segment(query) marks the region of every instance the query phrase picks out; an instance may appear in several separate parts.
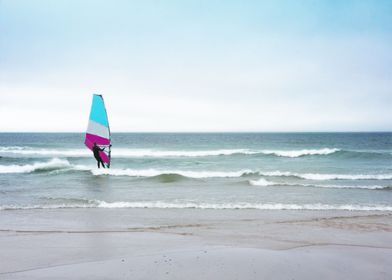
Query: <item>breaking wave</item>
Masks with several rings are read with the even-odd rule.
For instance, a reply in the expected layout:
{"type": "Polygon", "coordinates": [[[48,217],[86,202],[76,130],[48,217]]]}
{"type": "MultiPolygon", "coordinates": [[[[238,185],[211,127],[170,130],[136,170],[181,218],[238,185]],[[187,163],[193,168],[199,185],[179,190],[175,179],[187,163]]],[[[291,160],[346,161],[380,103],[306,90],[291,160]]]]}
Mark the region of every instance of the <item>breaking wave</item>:
{"type": "Polygon", "coordinates": [[[9,173],[25,173],[40,172],[51,171],[63,168],[71,168],[71,164],[66,160],[55,158],[52,159],[46,162],[37,162],[32,164],[22,165],[0,165],[0,174],[9,173]]]}
{"type": "MultiPolygon", "coordinates": [[[[392,180],[392,174],[331,174],[309,173],[302,173],[275,171],[264,172],[255,170],[246,169],[234,171],[193,170],[179,170],[175,169],[171,170],[151,169],[136,169],[124,168],[98,169],[94,166],[78,165],[71,164],[68,160],[56,158],[50,160],[45,162],[36,162],[32,164],[20,165],[0,165],[0,174],[13,173],[22,173],[45,172],[62,171],[66,172],[73,171],[87,171],[97,176],[102,175],[118,176],[141,177],[147,177],[145,178],[155,177],[159,180],[165,182],[177,181],[182,179],[191,178],[199,179],[206,178],[234,178],[258,176],[267,177],[292,177],[301,179],[317,181],[338,180],[392,180]]],[[[252,184],[265,185],[271,185],[276,184],[268,181],[265,178],[261,178],[257,181],[252,180],[252,184]]]]}
{"type": "Polygon", "coordinates": [[[335,153],[339,151],[340,151],[340,149],[334,148],[324,148],[320,149],[313,149],[293,150],[286,150],[288,151],[282,150],[275,150],[277,151],[271,150],[266,150],[262,151],[262,153],[275,155],[281,157],[288,157],[293,158],[305,156],[310,155],[327,155],[335,153]]]}
{"type": "MultiPolygon", "coordinates": [[[[112,156],[117,158],[138,157],[196,157],[219,156],[225,156],[237,154],[254,154],[261,153],[258,151],[254,151],[246,149],[228,149],[206,150],[165,150],[143,149],[112,148],[112,156]]],[[[77,157],[91,157],[91,152],[86,149],[65,149],[61,150],[53,149],[46,149],[27,147],[10,146],[8,147],[0,147],[0,153],[7,155],[13,154],[18,155],[43,156],[54,156],[77,157]]]]}
{"type": "Polygon", "coordinates": [[[392,189],[392,186],[369,185],[328,185],[306,184],[297,183],[277,182],[272,182],[267,180],[263,178],[261,178],[257,180],[248,180],[248,183],[253,186],[276,186],[305,187],[327,188],[348,189],[360,189],[379,190],[387,190],[392,189]]]}
{"type": "Polygon", "coordinates": [[[300,173],[285,171],[287,172],[275,171],[268,172],[255,172],[252,174],[261,176],[272,177],[295,177],[301,179],[320,181],[329,180],[388,180],[392,179],[392,174],[333,174],[311,173],[300,173]]]}
{"type": "Polygon", "coordinates": [[[121,149],[113,150],[116,152],[118,157],[197,157],[218,156],[241,155],[257,155],[255,154],[273,155],[283,157],[299,157],[309,155],[326,155],[334,153],[340,151],[339,149],[334,149],[324,148],[320,149],[300,150],[283,151],[263,150],[239,149],[228,149],[206,150],[162,150],[134,149],[123,149],[119,148],[121,149]]]}
{"type": "Polygon", "coordinates": [[[154,201],[126,202],[122,201],[116,202],[108,202],[97,200],[89,200],[83,203],[41,205],[21,206],[9,205],[1,206],[0,210],[11,210],[34,209],[47,209],[70,208],[147,208],[170,209],[212,209],[217,210],[234,209],[232,210],[241,209],[274,210],[336,210],[359,211],[392,211],[392,206],[375,204],[376,205],[358,205],[346,204],[342,205],[336,204],[296,204],[274,203],[250,203],[246,202],[232,203],[213,203],[191,202],[176,202],[154,201]]]}
{"type": "Polygon", "coordinates": [[[143,177],[155,177],[165,175],[177,175],[190,178],[231,178],[240,177],[247,173],[251,173],[251,170],[232,171],[227,172],[221,171],[197,171],[175,170],[168,170],[146,169],[142,170],[132,169],[92,169],[91,172],[95,175],[107,175],[120,176],[143,177]]]}
{"type": "Polygon", "coordinates": [[[143,169],[89,169],[95,175],[108,175],[119,176],[142,177],[153,177],[168,174],[175,174],[186,177],[193,178],[231,178],[251,176],[280,177],[293,177],[310,180],[361,180],[387,180],[392,179],[392,174],[329,174],[307,173],[282,172],[280,171],[263,172],[251,170],[227,171],[197,171],[175,170],[144,169],[143,169]]]}
{"type": "Polygon", "coordinates": [[[263,178],[261,178],[257,180],[248,180],[249,184],[255,186],[273,186],[280,185],[279,183],[271,182],[263,178]]]}
{"type": "MultiPolygon", "coordinates": [[[[227,149],[205,150],[167,150],[145,149],[112,148],[112,153],[113,157],[121,158],[154,157],[158,158],[163,157],[197,157],[220,156],[243,155],[255,155],[259,154],[264,155],[271,155],[281,157],[295,158],[299,157],[317,155],[329,155],[341,151],[340,149],[334,148],[309,149],[293,150],[263,150],[241,149],[227,149]]],[[[35,156],[80,157],[91,157],[91,152],[86,149],[64,149],[60,150],[54,149],[48,149],[28,147],[12,146],[8,146],[6,147],[0,147],[0,153],[4,155],[16,155],[35,156]]]]}
{"type": "Polygon", "coordinates": [[[17,155],[40,156],[56,156],[61,157],[59,156],[72,157],[86,157],[91,156],[91,152],[90,152],[86,149],[64,149],[62,150],[52,149],[34,148],[30,147],[12,146],[8,146],[6,147],[0,147],[0,152],[1,154],[10,155],[14,154],[17,155]]]}
{"type": "Polygon", "coordinates": [[[120,148],[116,150],[116,154],[120,157],[196,157],[219,156],[226,156],[238,154],[255,154],[259,152],[246,149],[228,149],[206,150],[162,150],[140,149],[122,149],[120,148]]]}
{"type": "Polygon", "coordinates": [[[388,180],[392,179],[392,174],[319,174],[315,173],[301,174],[293,173],[293,176],[309,180],[388,180]]]}

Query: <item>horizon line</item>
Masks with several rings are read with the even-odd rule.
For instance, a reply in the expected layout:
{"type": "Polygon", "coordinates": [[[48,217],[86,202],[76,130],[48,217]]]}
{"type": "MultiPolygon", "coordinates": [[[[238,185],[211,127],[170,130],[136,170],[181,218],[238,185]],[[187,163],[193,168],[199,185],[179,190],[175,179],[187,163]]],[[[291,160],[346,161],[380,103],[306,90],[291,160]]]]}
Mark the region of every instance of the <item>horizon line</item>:
{"type": "MultiPolygon", "coordinates": [[[[201,134],[224,133],[392,133],[392,130],[351,130],[353,131],[348,130],[344,131],[345,130],[338,130],[334,131],[329,131],[114,131],[116,132],[111,131],[111,134],[124,133],[131,133],[135,134],[139,133],[164,134],[162,133],[181,134],[201,134]]],[[[70,133],[68,134],[75,133],[86,133],[83,131],[0,131],[0,133],[41,133],[41,134],[48,133],[70,133]]]]}

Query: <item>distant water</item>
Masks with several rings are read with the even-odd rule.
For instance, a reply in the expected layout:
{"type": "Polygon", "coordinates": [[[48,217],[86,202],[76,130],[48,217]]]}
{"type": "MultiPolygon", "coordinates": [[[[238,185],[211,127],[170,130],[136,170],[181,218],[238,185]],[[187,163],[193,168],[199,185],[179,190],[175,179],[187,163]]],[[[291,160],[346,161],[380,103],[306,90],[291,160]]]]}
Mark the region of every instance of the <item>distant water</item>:
{"type": "Polygon", "coordinates": [[[381,210],[392,211],[392,133],[268,133],[158,134],[113,134],[112,165],[111,169],[97,169],[92,153],[83,146],[84,134],[1,133],[0,138],[0,209],[97,207],[110,208],[124,207],[165,208],[260,209],[297,209],[320,210],[340,209],[347,210],[381,210]]]}

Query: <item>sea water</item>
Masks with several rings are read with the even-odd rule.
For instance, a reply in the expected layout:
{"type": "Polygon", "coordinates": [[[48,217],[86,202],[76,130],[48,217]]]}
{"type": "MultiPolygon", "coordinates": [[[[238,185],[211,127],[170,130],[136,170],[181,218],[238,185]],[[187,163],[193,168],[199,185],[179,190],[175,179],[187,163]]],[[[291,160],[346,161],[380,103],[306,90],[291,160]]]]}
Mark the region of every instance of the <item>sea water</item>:
{"type": "Polygon", "coordinates": [[[293,209],[316,210],[379,210],[392,211],[392,133],[179,133],[112,133],[112,163],[110,169],[98,169],[92,153],[84,145],[84,133],[0,133],[0,210],[43,208],[78,208],[91,207],[114,208],[187,208],[220,209],[274,209],[278,210],[293,209]]]}

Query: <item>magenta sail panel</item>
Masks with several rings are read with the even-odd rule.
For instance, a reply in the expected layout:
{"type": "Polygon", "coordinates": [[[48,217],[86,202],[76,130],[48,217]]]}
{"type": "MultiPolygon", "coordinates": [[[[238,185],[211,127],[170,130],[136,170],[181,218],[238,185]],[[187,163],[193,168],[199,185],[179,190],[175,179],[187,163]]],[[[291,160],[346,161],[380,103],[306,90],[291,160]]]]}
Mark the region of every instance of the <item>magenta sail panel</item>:
{"type": "MultiPolygon", "coordinates": [[[[95,143],[97,143],[97,145],[106,145],[104,146],[110,145],[110,139],[104,138],[97,135],[93,135],[88,133],[86,133],[86,146],[87,144],[87,143],[91,143],[91,146],[95,143]]],[[[90,148],[92,148],[91,147],[87,146],[90,148]]]]}

